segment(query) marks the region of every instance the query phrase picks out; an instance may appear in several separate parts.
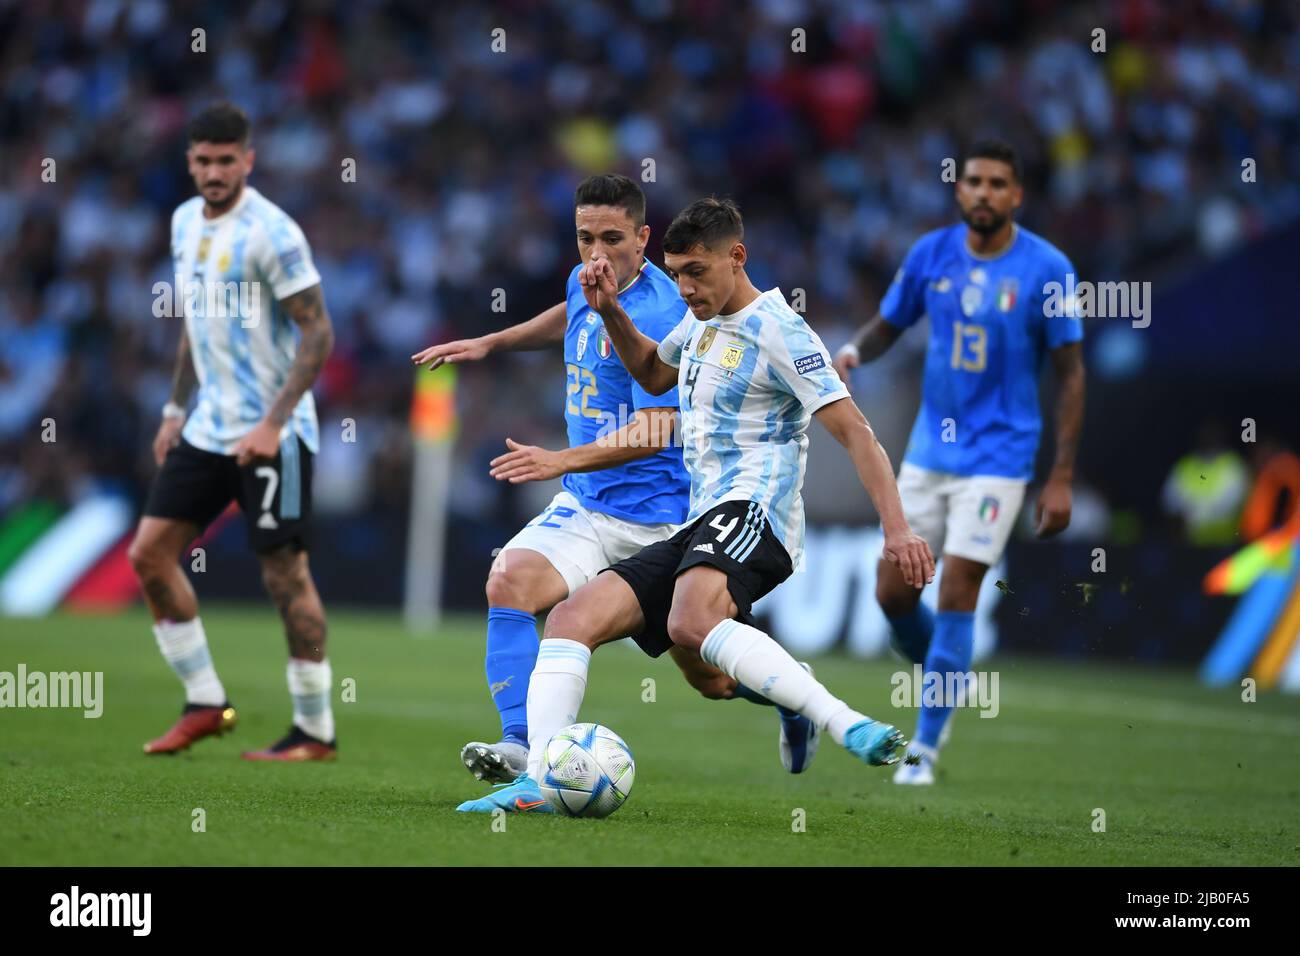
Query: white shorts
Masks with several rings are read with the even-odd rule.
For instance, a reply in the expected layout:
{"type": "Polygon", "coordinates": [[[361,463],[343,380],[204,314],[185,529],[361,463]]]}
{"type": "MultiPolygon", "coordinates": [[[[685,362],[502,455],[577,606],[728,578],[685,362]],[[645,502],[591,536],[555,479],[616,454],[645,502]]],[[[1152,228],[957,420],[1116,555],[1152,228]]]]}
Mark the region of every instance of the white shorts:
{"type": "Polygon", "coordinates": [[[680,527],[677,523],[640,524],[584,508],[572,494],[562,490],[543,512],[514,536],[501,550],[501,555],[512,549],[532,550],[543,555],[564,578],[571,594],[608,567],[638,552],[649,545],[670,538],[680,527]]]}
{"type": "Polygon", "coordinates": [[[996,476],[963,476],[929,470],[904,462],[897,479],[905,517],[912,531],[926,539],[936,559],[946,553],[992,566],[999,561],[1011,534],[1025,494],[1026,481],[996,476]]]}

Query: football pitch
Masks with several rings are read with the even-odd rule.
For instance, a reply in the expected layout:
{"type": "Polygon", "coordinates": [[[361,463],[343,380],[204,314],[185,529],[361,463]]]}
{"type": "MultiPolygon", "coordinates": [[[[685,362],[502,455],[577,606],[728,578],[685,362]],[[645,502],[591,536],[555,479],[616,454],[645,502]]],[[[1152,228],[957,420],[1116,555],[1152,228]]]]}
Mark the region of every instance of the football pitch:
{"type": "MultiPolygon", "coordinates": [[[[0,865],[909,865],[1295,865],[1300,858],[1300,699],[1262,692],[1257,702],[1244,703],[1239,688],[1206,689],[1188,672],[1005,658],[977,665],[999,673],[1000,711],[994,720],[959,710],[934,788],[892,786],[892,768],[868,768],[827,740],[809,773],[791,777],[779,767],[774,712],[742,701],[706,702],[685,684],[668,658],[655,661],[619,644],[596,653],[581,719],[607,724],[626,739],[638,763],[629,803],[605,821],[512,814],[494,827],[491,816],[454,813],[456,803],[487,792],[457,761],[465,740],[495,739],[496,717],[483,684],[481,618],[452,618],[433,639],[411,638],[395,615],[330,610],[330,644],[340,756],[334,764],[253,764],[237,756],[278,739],[290,723],[283,638],[270,608],[207,605],[202,613],[215,662],[241,720],[235,732],[175,757],[145,757],[140,745],[170,726],[183,702],[179,685],[158,654],[143,611],[112,617],[60,616],[39,620],[0,619],[0,671],[103,671],[103,714],[96,720],[70,709],[0,709],[0,865]],[[340,702],[340,683],[355,680],[355,701],[340,702]]],[[[915,711],[890,707],[890,677],[901,664],[833,657],[816,661],[817,674],[835,693],[875,716],[914,730],[915,711]]]]}

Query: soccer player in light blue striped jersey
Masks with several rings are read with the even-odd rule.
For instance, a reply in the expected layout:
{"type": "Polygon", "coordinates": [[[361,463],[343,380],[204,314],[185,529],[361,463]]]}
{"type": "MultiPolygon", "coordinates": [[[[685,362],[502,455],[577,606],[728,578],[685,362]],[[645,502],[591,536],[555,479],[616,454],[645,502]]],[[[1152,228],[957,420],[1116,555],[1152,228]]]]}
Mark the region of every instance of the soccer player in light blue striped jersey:
{"type": "Polygon", "coordinates": [[[877,765],[897,762],[904,740],[896,728],[865,716],[834,696],[772,638],[752,625],[751,604],[788,578],[801,556],[804,522],[801,495],[810,420],[815,416],[846,447],[883,520],[886,556],[899,564],[903,578],[918,589],[934,575],[929,547],[907,527],[888,457],[835,373],[822,342],[775,288],[762,293],[748,280],[741,214],[730,200],[703,199],[681,212],[664,235],[665,266],[690,310],[661,343],[641,333],[619,303],[617,273],[604,258],[589,260],[578,275],[587,302],[600,316],[623,365],[644,390],[655,395],[678,389],[685,463],[691,480],[690,509],[683,530],[617,563],[554,608],[549,616],[526,701],[530,748],[527,772],[498,794],[460,806],[465,811],[521,810],[539,802],[544,747],[554,733],[578,719],[593,649],[628,635],[650,656],[684,649],[791,712],[800,714],[863,761],[877,765]]]}
{"type": "MultiPolygon", "coordinates": [[[[942,675],[943,687],[958,687],[963,682],[945,675],[970,672],[976,602],[985,572],[999,560],[1016,521],[1034,465],[1041,427],[1037,384],[1043,357],[1050,354],[1057,378],[1056,458],[1036,506],[1038,536],[1054,535],[1069,525],[1074,460],[1085,406],[1081,323],[1073,308],[1052,309],[1051,288],[1072,288],[1073,266],[1060,250],[1012,220],[1022,200],[1020,161],[1013,148],[998,141],[975,143],[964,159],[955,194],[964,221],[920,237],[909,252],[874,317],[838,355],[835,366],[847,383],[850,369],[877,357],[923,316],[930,318],[921,407],[898,479],[907,520],[943,556],[938,615],[932,615],[888,561],[880,561],[877,597],[893,629],[896,648],[915,662],[924,664],[928,682],[942,675]]],[[[933,784],[935,763],[956,701],[935,702],[926,693],[909,759],[895,774],[895,783],[933,784]]]]}

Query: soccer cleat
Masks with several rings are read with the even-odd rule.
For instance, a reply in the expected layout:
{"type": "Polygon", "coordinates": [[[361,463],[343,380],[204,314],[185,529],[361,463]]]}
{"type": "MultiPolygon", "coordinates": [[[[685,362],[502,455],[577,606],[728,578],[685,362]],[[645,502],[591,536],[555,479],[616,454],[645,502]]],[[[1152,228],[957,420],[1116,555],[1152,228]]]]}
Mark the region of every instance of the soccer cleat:
{"type": "Polygon", "coordinates": [[[932,785],[935,781],[934,768],[937,756],[937,751],[916,742],[909,745],[907,755],[893,777],[893,783],[905,785],[932,785]]]}
{"type": "Polygon", "coordinates": [[[145,754],[170,754],[183,751],[197,741],[209,736],[218,736],[233,729],[237,722],[237,713],[227,702],[223,705],[211,706],[190,704],[186,705],[179,720],[162,736],[144,744],[145,754]]]}
{"type": "MultiPolygon", "coordinates": [[[[810,767],[818,748],[820,740],[820,730],[813,721],[795,712],[777,706],[780,719],[779,742],[779,753],[781,762],[785,770],[793,774],[804,772],[810,767]]],[[[812,677],[814,669],[808,664],[800,661],[800,665],[812,677]]]]}
{"type": "Polygon", "coordinates": [[[280,761],[284,762],[329,761],[336,759],[337,753],[336,742],[325,742],[306,733],[294,724],[286,736],[279,741],[262,750],[245,752],[241,754],[242,759],[252,761],[280,761]]]}
{"type": "Polygon", "coordinates": [[[461,760],[475,778],[494,784],[512,782],[526,771],[529,751],[528,746],[507,738],[495,744],[470,742],[461,749],[461,760]]]}
{"type": "Polygon", "coordinates": [[[849,751],[871,765],[891,765],[899,762],[901,752],[908,744],[900,731],[894,726],[868,718],[853,724],[846,733],[844,744],[849,751]]]}
{"type": "Polygon", "coordinates": [[[552,814],[556,812],[529,775],[525,772],[510,783],[496,784],[491,794],[481,798],[464,802],[456,808],[458,812],[483,813],[491,813],[499,809],[507,812],[530,813],[547,813],[552,814]]]}

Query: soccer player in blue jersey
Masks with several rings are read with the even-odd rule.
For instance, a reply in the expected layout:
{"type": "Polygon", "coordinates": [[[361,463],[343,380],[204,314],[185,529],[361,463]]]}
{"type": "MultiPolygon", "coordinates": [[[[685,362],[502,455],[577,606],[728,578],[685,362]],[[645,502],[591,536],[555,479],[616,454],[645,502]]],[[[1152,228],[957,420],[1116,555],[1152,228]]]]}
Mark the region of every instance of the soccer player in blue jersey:
{"type": "MultiPolygon", "coordinates": [[[[617,277],[617,300],[641,332],[658,342],[680,322],[684,306],[674,283],[643,256],[651,229],[645,223],[645,197],[637,183],[621,175],[595,175],[581,182],[575,193],[576,238],[581,261],[569,275],[565,301],[523,323],[485,337],[442,344],[412,355],[413,362],[431,366],[477,360],[495,352],[563,345],[567,376],[565,411],[570,448],[557,452],[507,441],[508,452],[492,461],[492,474],[499,480],[518,482],[563,477],[563,488],[547,508],[503,547],[488,576],[487,682],[501,719],[502,740],[494,744],[473,740],[462,749],[462,760],[474,776],[489,782],[509,782],[525,770],[528,751],[527,694],[538,651],[535,616],[547,611],[611,565],[674,533],[687,514],[689,481],[673,437],[678,400],[675,388],[653,396],[632,379],[614,352],[600,316],[587,305],[577,273],[592,259],[604,259],[617,277]]],[[[690,683],[706,697],[771,703],[684,649],[672,655],[690,683]]],[[[796,713],[781,712],[780,754],[787,771],[806,770],[816,749],[815,729],[796,713]]]]}
{"type": "Polygon", "coordinates": [[[694,653],[732,679],[807,719],[863,761],[875,765],[895,763],[904,742],[896,728],[865,716],[834,696],[772,638],[752,625],[751,605],[786,579],[801,560],[804,523],[801,493],[811,417],[816,417],[847,450],[883,519],[886,558],[898,562],[902,578],[919,589],[933,576],[934,562],[926,543],[907,527],[888,457],[835,373],[821,340],[775,289],[760,292],[747,277],[741,213],[730,200],[703,199],[676,216],[664,237],[665,263],[689,309],[660,342],[640,331],[621,305],[617,273],[608,260],[593,257],[578,274],[585,301],[601,318],[621,359],[640,386],[653,395],[679,391],[681,429],[691,484],[688,522],[679,532],[617,563],[560,604],[550,613],[527,700],[530,741],[528,768],[511,786],[457,808],[465,812],[550,812],[538,786],[545,745],[554,733],[576,720],[585,691],[591,653],[602,644],[630,635],[648,655],[694,653]]]}
{"type": "MultiPolygon", "coordinates": [[[[924,235],[912,246],[875,315],[838,354],[835,366],[847,384],[850,369],[879,356],[924,315],[930,322],[921,406],[898,479],[907,520],[944,558],[936,616],[927,609],[889,561],[880,561],[876,596],[892,626],[896,647],[930,674],[946,674],[970,671],[974,611],[983,576],[1002,556],[1033,472],[1041,427],[1037,382],[1044,353],[1050,354],[1057,380],[1055,461],[1035,507],[1038,536],[1052,536],[1068,527],[1075,456],[1083,419],[1085,386],[1081,323],[1072,310],[1060,317],[1044,309],[1047,283],[1063,283],[1074,268],[1060,249],[1013,222],[1023,197],[1020,160],[1011,145],[982,140],[965,155],[955,194],[963,222],[924,235]]],[[[896,783],[930,784],[954,701],[923,707],[908,757],[894,777],[896,783]]]]}

